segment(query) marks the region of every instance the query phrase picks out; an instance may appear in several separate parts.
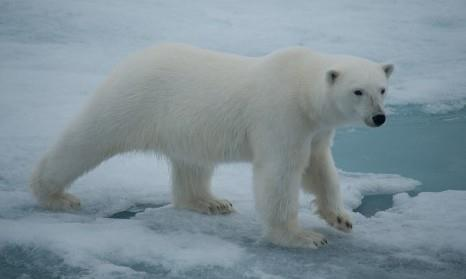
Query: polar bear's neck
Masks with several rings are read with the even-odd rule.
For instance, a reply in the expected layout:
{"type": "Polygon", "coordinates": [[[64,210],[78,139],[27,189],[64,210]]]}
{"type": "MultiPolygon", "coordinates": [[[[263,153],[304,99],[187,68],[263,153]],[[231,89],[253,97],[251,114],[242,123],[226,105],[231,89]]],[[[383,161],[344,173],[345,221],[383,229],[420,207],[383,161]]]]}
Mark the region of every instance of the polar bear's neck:
{"type": "Polygon", "coordinates": [[[333,129],[343,125],[347,124],[347,119],[336,105],[329,91],[329,87],[325,78],[327,67],[322,67],[326,64],[326,56],[311,51],[303,48],[289,50],[296,52],[296,62],[294,66],[296,67],[296,76],[298,76],[297,86],[297,90],[299,98],[299,105],[303,113],[307,115],[312,126],[319,128],[333,129]]]}

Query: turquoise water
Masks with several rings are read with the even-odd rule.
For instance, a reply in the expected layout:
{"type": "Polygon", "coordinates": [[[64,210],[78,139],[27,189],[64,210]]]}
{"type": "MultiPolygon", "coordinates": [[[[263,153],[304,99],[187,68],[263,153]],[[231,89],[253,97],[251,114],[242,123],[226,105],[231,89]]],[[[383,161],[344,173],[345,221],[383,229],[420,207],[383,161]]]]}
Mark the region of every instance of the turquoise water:
{"type": "MultiPolygon", "coordinates": [[[[396,113],[390,116],[386,124],[379,128],[369,128],[363,127],[342,129],[337,132],[333,149],[336,163],[339,168],[348,171],[382,173],[392,173],[415,179],[423,183],[409,194],[414,195],[420,192],[437,192],[447,190],[466,190],[466,108],[451,113],[439,114],[431,114],[424,112],[420,106],[405,106],[395,108],[396,113]]],[[[392,195],[365,196],[362,204],[356,211],[368,216],[392,206],[392,195]]]]}
{"type": "Polygon", "coordinates": [[[420,192],[426,191],[435,192],[446,190],[466,190],[466,108],[456,112],[444,114],[430,114],[423,112],[418,106],[409,106],[396,109],[396,114],[389,116],[386,124],[379,128],[346,128],[337,132],[333,148],[336,163],[338,167],[346,171],[370,172],[379,173],[393,173],[418,180],[423,183],[415,191],[420,192]]]}

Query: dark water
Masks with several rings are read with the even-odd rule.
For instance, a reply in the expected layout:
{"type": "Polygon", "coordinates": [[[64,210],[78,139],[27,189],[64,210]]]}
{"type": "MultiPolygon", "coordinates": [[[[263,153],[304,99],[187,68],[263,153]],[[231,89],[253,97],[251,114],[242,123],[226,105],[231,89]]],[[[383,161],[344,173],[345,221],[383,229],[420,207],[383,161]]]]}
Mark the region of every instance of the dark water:
{"type": "Polygon", "coordinates": [[[137,204],[125,210],[117,212],[109,216],[108,217],[108,218],[117,219],[130,219],[136,215],[136,214],[144,211],[149,208],[157,208],[162,207],[166,205],[168,205],[168,203],[163,203],[159,204],[137,204]]]}

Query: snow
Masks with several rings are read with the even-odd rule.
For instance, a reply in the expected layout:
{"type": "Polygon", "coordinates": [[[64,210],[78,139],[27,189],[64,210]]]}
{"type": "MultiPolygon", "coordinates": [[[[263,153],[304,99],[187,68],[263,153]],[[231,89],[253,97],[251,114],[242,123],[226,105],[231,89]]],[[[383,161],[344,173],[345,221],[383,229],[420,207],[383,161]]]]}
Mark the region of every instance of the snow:
{"type": "Polygon", "coordinates": [[[2,244],[13,244],[30,245],[50,250],[57,254],[63,255],[65,263],[101,273],[102,263],[107,271],[116,271],[135,272],[131,268],[125,267],[122,263],[129,265],[158,263],[173,272],[177,270],[197,266],[216,266],[229,267],[239,260],[243,253],[243,248],[214,236],[185,232],[173,232],[169,234],[158,234],[137,220],[120,220],[116,223],[110,219],[98,219],[88,222],[56,220],[42,216],[38,218],[29,218],[20,221],[2,220],[0,224],[4,229],[1,235],[2,244]],[[30,230],[31,226],[35,230],[30,230]]]}
{"type": "Polygon", "coordinates": [[[164,41],[182,42],[252,56],[262,55],[281,47],[303,45],[323,52],[352,54],[394,63],[396,67],[387,100],[392,114],[414,106],[427,114],[452,114],[464,110],[466,103],[466,36],[466,2],[461,0],[441,1],[296,1],[292,3],[284,1],[124,1],[2,0],[0,4],[0,155],[0,278],[152,278],[156,277],[181,278],[462,278],[466,272],[465,211],[466,191],[423,192],[413,198],[402,192],[414,190],[422,182],[396,174],[340,172],[345,206],[355,210],[366,195],[395,194],[393,207],[368,218],[354,211],[354,232],[349,235],[336,232],[312,213],[312,196],[301,195],[300,220],[306,228],[313,228],[329,237],[329,246],[316,251],[277,248],[261,241],[259,223],[255,216],[251,180],[251,168],[247,163],[219,167],[213,180],[213,192],[232,201],[238,212],[228,216],[206,216],[170,207],[169,167],[166,162],[152,155],[130,154],[114,158],[75,182],[70,191],[81,198],[82,210],[76,213],[54,213],[39,209],[27,189],[28,177],[35,162],[79,109],[113,66],[131,52],[164,41]]]}

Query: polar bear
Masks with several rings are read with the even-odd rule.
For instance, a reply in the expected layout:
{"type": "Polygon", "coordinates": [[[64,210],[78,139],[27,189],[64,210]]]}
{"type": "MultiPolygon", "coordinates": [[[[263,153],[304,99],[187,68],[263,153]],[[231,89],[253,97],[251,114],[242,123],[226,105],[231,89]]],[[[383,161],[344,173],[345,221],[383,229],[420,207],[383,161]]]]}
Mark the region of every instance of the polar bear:
{"type": "Polygon", "coordinates": [[[64,191],[75,179],[94,168],[105,160],[119,153],[135,151],[151,151],[165,156],[171,161],[173,206],[209,214],[228,214],[234,209],[229,201],[216,197],[210,190],[211,177],[215,166],[220,163],[239,161],[252,162],[256,207],[264,228],[264,237],[272,243],[283,246],[316,248],[327,244],[327,240],[319,233],[302,229],[298,223],[298,198],[300,188],[315,195],[319,215],[337,229],[348,232],[353,228],[350,217],[343,207],[337,174],[330,149],[335,128],[353,122],[362,122],[372,127],[381,126],[385,120],[383,105],[388,80],[394,65],[377,63],[357,57],[321,54],[302,47],[286,48],[261,57],[247,57],[211,51],[180,44],[163,44],[135,54],[114,70],[74,121],[67,128],[57,143],[50,148],[34,170],[31,180],[32,192],[43,207],[55,210],[77,209],[80,205],[79,199],[64,191]]]}

